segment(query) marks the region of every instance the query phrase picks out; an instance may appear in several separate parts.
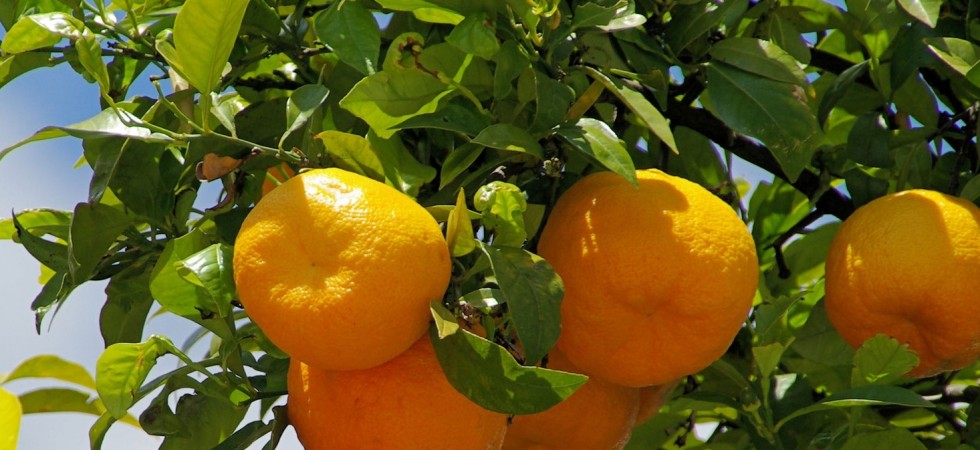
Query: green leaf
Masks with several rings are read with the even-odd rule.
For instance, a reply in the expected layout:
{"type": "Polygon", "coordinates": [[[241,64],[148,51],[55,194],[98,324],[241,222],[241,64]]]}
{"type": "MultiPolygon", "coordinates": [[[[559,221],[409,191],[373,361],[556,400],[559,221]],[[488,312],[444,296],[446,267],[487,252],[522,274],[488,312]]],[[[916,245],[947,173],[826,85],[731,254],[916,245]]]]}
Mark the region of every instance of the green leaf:
{"type": "Polygon", "coordinates": [[[96,364],[96,388],[108,412],[116,419],[120,419],[126,416],[129,408],[138,400],[137,393],[159,357],[176,350],[171,342],[164,337],[158,336],[151,336],[145,343],[119,343],[109,346],[99,358],[96,364]]]}
{"type": "Polygon", "coordinates": [[[106,412],[99,417],[92,426],[89,431],[90,450],[100,450],[102,447],[102,443],[111,425],[115,423],[117,419],[113,417],[110,413],[106,412]]]}
{"type": "Polygon", "coordinates": [[[632,111],[647,127],[651,132],[676,153],[679,152],[668,122],[661,112],[641,94],[627,87],[617,79],[608,77],[604,74],[590,67],[582,68],[593,78],[601,83],[632,111]]]}
{"type": "Polygon", "coordinates": [[[943,2],[940,0],[899,0],[898,3],[903,9],[913,17],[931,28],[935,28],[938,22],[941,8],[943,2]]]}
{"type": "Polygon", "coordinates": [[[479,157],[483,152],[484,146],[472,143],[466,143],[457,147],[451,151],[444,161],[440,169],[440,184],[439,188],[442,189],[457,178],[461,174],[465,172],[479,157]]]}
{"type": "Polygon", "coordinates": [[[166,143],[173,142],[169,137],[146,128],[143,121],[129,112],[120,109],[114,110],[110,108],[104,110],[92,118],[65,127],[51,126],[43,128],[30,137],[0,151],[0,160],[13,150],[31,142],[69,136],[83,139],[105,137],[123,137],[147,142],[166,143]]]}
{"type": "Polygon", "coordinates": [[[896,339],[880,334],[866,340],[856,352],[854,358],[854,368],[851,379],[852,386],[856,387],[869,384],[884,385],[891,384],[901,379],[904,374],[918,365],[919,360],[915,353],[908,349],[908,344],[900,344],[896,339]]]}
{"type": "Polygon", "coordinates": [[[449,382],[457,390],[479,405],[489,410],[509,414],[531,414],[545,410],[561,402],[588,380],[586,376],[547,369],[523,366],[517,363],[508,351],[502,347],[461,329],[443,339],[438,338],[436,327],[432,326],[429,332],[439,362],[449,382]]]}
{"type": "Polygon", "coordinates": [[[81,37],[85,27],[83,23],[69,14],[62,12],[51,12],[53,13],[34,14],[20,18],[9,30],[0,44],[0,50],[9,54],[17,54],[55,45],[63,39],[68,38],[73,40],[81,37]]]}
{"type": "Polygon", "coordinates": [[[482,250],[489,258],[502,298],[507,303],[516,330],[525,351],[525,363],[533,364],[540,360],[552,348],[560,333],[560,305],[564,292],[562,280],[544,259],[523,249],[501,248],[481,246],[482,250]]]}
{"type": "Polygon", "coordinates": [[[249,423],[243,426],[222,442],[211,449],[213,450],[243,450],[249,448],[249,446],[263,436],[270,433],[273,424],[266,424],[260,420],[249,423]]]}
{"type": "Polygon", "coordinates": [[[236,293],[232,269],[233,247],[223,243],[218,243],[205,248],[182,260],[176,269],[178,274],[186,280],[205,289],[212,299],[210,310],[217,313],[219,317],[227,317],[231,312],[231,305],[236,293]]]}
{"type": "Polygon", "coordinates": [[[678,54],[692,43],[715,28],[729,17],[740,17],[748,6],[748,0],[730,0],[722,2],[698,2],[688,5],[682,5],[671,10],[671,19],[668,23],[663,34],[666,42],[674,54],[678,54]]]}
{"type": "Polygon", "coordinates": [[[550,130],[564,121],[570,106],[575,99],[575,93],[571,87],[539,71],[536,70],[528,73],[533,73],[534,78],[535,100],[536,107],[534,117],[529,131],[536,134],[550,134],[550,130]]]}
{"type": "Polygon", "coordinates": [[[932,52],[941,60],[952,69],[965,77],[976,86],[980,86],[980,47],[962,39],[947,37],[941,38],[926,38],[924,41],[932,52]]]}
{"type": "Polygon", "coordinates": [[[378,51],[381,46],[381,34],[377,23],[372,13],[359,2],[336,2],[334,6],[318,15],[314,23],[314,29],[318,38],[332,49],[343,62],[349,65],[364,75],[371,75],[377,71],[379,55],[378,51]]]}
{"type": "Polygon", "coordinates": [[[456,26],[446,38],[447,42],[465,52],[488,60],[492,59],[500,48],[500,43],[496,35],[497,31],[496,25],[485,12],[467,16],[456,26]]]}
{"type": "Polygon", "coordinates": [[[783,354],[788,347],[780,343],[767,344],[769,345],[756,346],[752,348],[752,352],[761,377],[768,378],[774,372],[778,365],[783,354]]]}
{"type": "Polygon", "coordinates": [[[210,239],[198,229],[168,242],[160,256],[151,274],[150,289],[153,296],[165,310],[198,323],[222,337],[230,338],[228,329],[220,319],[213,319],[217,314],[211,295],[207,290],[186,280],[178,271],[183,260],[211,245],[210,239]]]}
{"type": "Polygon", "coordinates": [[[809,162],[821,138],[819,126],[815,117],[808,107],[805,90],[797,84],[781,82],[758,76],[723,63],[711,63],[708,67],[708,92],[714,112],[734,130],[758,139],[768,147],[791,182],[795,181],[809,162]]]}
{"type": "Polygon", "coordinates": [[[509,96],[513,90],[513,81],[519,77],[529,66],[530,62],[527,52],[516,40],[507,40],[502,45],[495,58],[496,65],[494,75],[493,96],[498,99],[503,99],[509,96]]]}
{"type": "Polygon", "coordinates": [[[154,302],[149,287],[152,267],[147,267],[148,261],[139,261],[126,267],[112,277],[105,289],[106,301],[100,312],[100,331],[106,347],[119,342],[141,342],[143,338],[143,331],[147,316],[154,302]]]}
{"type": "Polygon", "coordinates": [[[400,124],[409,118],[437,111],[441,100],[447,97],[454,90],[431,75],[415,70],[404,69],[394,74],[384,71],[373,74],[359,81],[345,97],[340,100],[340,106],[349,111],[366,122],[378,136],[386,139],[392,136],[400,124]]]}
{"type": "Polygon", "coordinates": [[[435,325],[437,332],[437,337],[441,339],[453,334],[460,330],[460,326],[452,312],[446,308],[438,301],[432,301],[430,304],[430,312],[433,317],[438,317],[435,321],[435,325]]]}
{"type": "Polygon", "coordinates": [[[383,139],[369,131],[368,138],[372,150],[374,150],[384,169],[384,176],[388,183],[413,198],[418,197],[421,188],[435,178],[436,172],[432,166],[420,163],[413,155],[400,138],[383,139]]]}
{"type": "Polygon", "coordinates": [[[456,204],[449,216],[446,228],[447,241],[450,251],[454,257],[459,257],[468,254],[474,250],[477,244],[474,235],[469,211],[467,208],[464,190],[460,189],[457,197],[456,204]]]}
{"type": "Polygon", "coordinates": [[[503,298],[503,293],[498,289],[486,288],[482,288],[470,292],[461,296],[458,300],[459,303],[464,303],[479,308],[492,308],[505,302],[497,299],[503,298]]]}
{"type": "Polygon", "coordinates": [[[722,62],[749,73],[781,82],[805,86],[806,82],[804,73],[799,62],[779,46],[767,41],[749,38],[729,38],[721,41],[712,46],[710,53],[713,61],[722,62]]]}
{"type": "Polygon", "coordinates": [[[592,118],[582,118],[573,126],[563,126],[556,129],[556,134],[569,143],[572,147],[591,159],[628,180],[632,185],[637,185],[635,170],[631,157],[613,130],[605,123],[592,118]]]}
{"type": "Polygon", "coordinates": [[[14,380],[32,378],[47,378],[59,380],[92,389],[96,389],[96,383],[90,374],[82,365],[65,360],[55,355],[38,355],[22,362],[2,380],[3,384],[14,380]]]}
{"type": "MultiPolygon", "coordinates": [[[[963,187],[959,194],[960,197],[972,202],[977,203],[980,201],[980,176],[973,176],[963,187]]],[[[2,226],[2,222],[0,222],[0,226],[2,226]]]]}
{"type": "Polygon", "coordinates": [[[572,21],[572,30],[576,29],[595,26],[597,27],[606,25],[619,16],[628,11],[627,7],[630,6],[630,2],[623,0],[616,0],[614,1],[589,2],[576,5],[572,21]]]}
{"type": "Polygon", "coordinates": [[[79,61],[86,71],[97,83],[103,93],[108,93],[112,88],[109,76],[108,70],[102,58],[102,51],[101,44],[94,34],[85,28],[83,35],[73,43],[78,55],[79,61]]]}
{"type": "Polygon", "coordinates": [[[90,279],[96,272],[97,266],[106,255],[111,246],[124,231],[131,226],[132,220],[122,211],[114,207],[99,203],[78,203],[75,208],[70,228],[70,235],[68,245],[69,272],[75,284],[80,284],[90,279]]]}
{"type": "Polygon", "coordinates": [[[498,123],[489,126],[481,131],[471,142],[488,147],[503,150],[518,152],[527,153],[539,159],[543,159],[544,155],[543,149],[538,141],[525,130],[510,124],[498,123]]]}
{"type": "MultiPolygon", "coordinates": [[[[31,209],[22,211],[16,214],[16,219],[22,228],[38,235],[49,234],[63,240],[68,240],[69,226],[71,219],[71,214],[70,212],[41,208],[39,209],[31,209]]],[[[14,224],[14,218],[0,220],[0,239],[13,239],[17,233],[17,229],[14,224]]]]}
{"type": "Polygon", "coordinates": [[[823,400],[821,404],[838,407],[844,407],[874,405],[894,405],[912,407],[925,407],[930,408],[936,406],[931,402],[925,400],[918,394],[908,389],[895,386],[879,385],[870,385],[850,389],[837,393],[823,400]]]}
{"type": "Polygon", "coordinates": [[[493,231],[493,246],[498,247],[502,246],[520,248],[528,237],[524,226],[523,214],[527,207],[527,203],[523,192],[515,185],[500,181],[494,181],[480,187],[474,196],[473,206],[482,213],[482,223],[485,228],[493,231]]]}
{"type": "Polygon", "coordinates": [[[869,59],[848,68],[838,76],[824,94],[821,100],[818,108],[817,119],[820,124],[824,124],[833,108],[838,102],[844,98],[847,91],[860,77],[866,73],[869,63],[869,59]]]}
{"type": "Polygon", "coordinates": [[[169,61],[193,87],[203,94],[208,94],[219,86],[222,75],[236,40],[249,0],[188,0],[183,4],[174,21],[173,34],[176,61],[169,61]]]}
{"type": "Polygon", "coordinates": [[[286,119],[287,129],[280,139],[278,147],[283,150],[283,144],[290,135],[303,127],[314,113],[326,99],[329,93],[328,89],[324,86],[319,84],[310,84],[299,87],[290,94],[286,107],[286,119]]]}
{"type": "Polygon", "coordinates": [[[769,38],[798,61],[804,64],[808,64],[811,58],[810,49],[793,23],[779,14],[772,14],[769,18],[769,38]]]}
{"type": "Polygon", "coordinates": [[[337,166],[382,182],[385,178],[384,168],[368,139],[353,134],[331,130],[326,130],[316,135],[323,143],[328,155],[337,166]]]}
{"type": "Polygon", "coordinates": [[[489,118],[476,110],[471,106],[461,105],[450,102],[434,112],[414,116],[392,127],[397,129],[428,128],[439,129],[462,133],[469,136],[474,136],[484,129],[491,125],[489,118]]]}
{"type": "Polygon", "coordinates": [[[184,395],[178,400],[175,413],[181,424],[181,433],[166,437],[161,445],[159,450],[210,449],[232,435],[247,411],[247,406],[237,406],[225,398],[194,393],[184,395]]]}
{"type": "Polygon", "coordinates": [[[20,223],[16,214],[12,218],[13,224],[17,232],[16,236],[19,241],[30,254],[39,262],[52,270],[59,272],[67,272],[68,268],[68,246],[64,244],[56,242],[48,241],[26,229],[20,223]]]}
{"type": "Polygon", "coordinates": [[[0,450],[16,450],[19,433],[21,418],[23,413],[21,403],[15,395],[0,387],[0,450]]]}
{"type": "Polygon", "coordinates": [[[45,67],[52,67],[57,63],[48,53],[33,52],[5,55],[0,58],[0,88],[19,76],[38,68],[45,67]]]}
{"type": "Polygon", "coordinates": [[[20,400],[24,414],[60,412],[73,412],[90,414],[100,416],[105,411],[91,399],[88,393],[72,389],[60,388],[47,388],[32,391],[21,395],[20,400]]]}

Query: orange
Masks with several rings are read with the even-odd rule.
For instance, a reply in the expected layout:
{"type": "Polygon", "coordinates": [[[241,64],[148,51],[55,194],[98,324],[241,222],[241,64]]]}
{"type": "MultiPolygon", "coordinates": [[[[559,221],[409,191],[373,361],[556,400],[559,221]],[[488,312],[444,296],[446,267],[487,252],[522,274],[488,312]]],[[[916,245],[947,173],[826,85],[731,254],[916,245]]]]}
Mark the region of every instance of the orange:
{"type": "Polygon", "coordinates": [[[649,420],[657,414],[670,395],[680,382],[680,379],[675,381],[660,385],[654,385],[640,388],[639,401],[639,408],[637,413],[636,424],[637,426],[642,424],[649,420]]]}
{"type": "Polygon", "coordinates": [[[825,307],[831,322],[850,345],[858,348],[866,339],[884,333],[906,344],[918,355],[920,362],[908,375],[922,377],[963,367],[980,357],[980,217],[980,210],[971,202],[934,191],[908,190],[879,198],[861,207],[843,223],[833,241],[826,262],[826,284],[825,307]]]}
{"type": "Polygon", "coordinates": [[[265,177],[263,180],[262,191],[264,197],[266,195],[283,182],[295,175],[295,171],[290,166],[285,163],[280,164],[269,168],[265,177]],[[270,175],[275,181],[269,179],[270,175]]]}
{"type": "Polygon", "coordinates": [[[424,336],[402,354],[386,363],[366,370],[346,371],[326,371],[313,368],[294,359],[291,363],[288,375],[288,415],[300,441],[307,450],[360,449],[380,449],[419,450],[442,449],[476,450],[499,449],[507,429],[507,416],[480,407],[455,390],[445,377],[436,357],[429,336],[424,336]]]}
{"type": "Polygon", "coordinates": [[[357,174],[333,168],[307,171],[287,181],[264,197],[247,216],[236,239],[234,255],[234,277],[240,298],[249,316],[277,346],[294,357],[316,367],[329,370],[362,369],[378,365],[403,352],[427,331],[430,301],[442,298],[447,288],[451,269],[447,246],[438,223],[424,208],[392,187],[357,174]]]}
{"type": "MultiPolygon", "coordinates": [[[[586,383],[558,405],[537,414],[514,416],[504,442],[504,450],[591,450],[622,449],[629,440],[636,417],[640,399],[640,389],[621,386],[596,378],[590,378],[586,383]]],[[[552,351],[549,355],[549,368],[571,372],[582,373],[559,352],[552,351]]]]}
{"type": "Polygon", "coordinates": [[[564,280],[565,294],[561,305],[562,331],[556,346],[584,373],[626,386],[638,387],[662,384],[702,370],[724,354],[749,313],[758,281],[758,266],[754,243],[746,227],[729,205],[694,183],[653,169],[637,171],[638,188],[612,172],[599,172],[581,179],[559,198],[540,237],[538,251],[564,280]]]}

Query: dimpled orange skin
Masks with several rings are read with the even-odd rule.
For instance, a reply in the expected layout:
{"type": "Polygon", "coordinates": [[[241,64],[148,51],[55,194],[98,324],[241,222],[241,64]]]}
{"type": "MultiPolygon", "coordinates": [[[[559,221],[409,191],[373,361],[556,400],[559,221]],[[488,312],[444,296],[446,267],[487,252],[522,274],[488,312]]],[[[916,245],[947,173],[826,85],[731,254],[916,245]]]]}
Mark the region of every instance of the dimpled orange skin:
{"type": "Polygon", "coordinates": [[[246,217],[235,243],[234,276],[240,299],[250,317],[276,345],[295,358],[322,369],[333,370],[362,369],[378,365],[400,354],[426,332],[429,320],[429,301],[442,298],[448,285],[451,267],[447,246],[437,222],[424,208],[394,188],[360,175],[338,169],[315,169],[293,177],[266,195],[246,217]]]}
{"type": "Polygon", "coordinates": [[[455,390],[446,379],[439,364],[428,336],[424,336],[404,353],[384,364],[366,370],[334,372],[319,370],[292,359],[288,375],[288,416],[306,450],[369,449],[429,450],[434,449],[485,450],[499,449],[507,429],[507,416],[480,407],[455,390]]]}
{"type": "MultiPolygon", "coordinates": [[[[591,378],[567,399],[551,408],[536,414],[514,416],[504,442],[504,450],[599,450],[622,449],[629,440],[635,422],[640,401],[640,390],[613,384],[597,378],[591,378]]],[[[571,364],[565,356],[553,350],[549,355],[548,368],[577,373],[583,373],[571,364]]]]}
{"type": "Polygon", "coordinates": [[[702,370],[724,354],[748,315],[758,282],[758,265],[753,241],[744,223],[729,206],[697,184],[653,169],[637,171],[639,189],[615,173],[601,172],[584,177],[560,197],[541,235],[538,251],[564,280],[565,294],[561,305],[562,331],[556,346],[584,373],[626,386],[639,387],[665,383],[702,370]]]}
{"type": "Polygon", "coordinates": [[[965,200],[929,190],[907,190],[877,199],[861,207],[843,223],[832,243],[826,262],[826,286],[825,305],[828,317],[848,343],[857,348],[867,339],[879,334],[891,336],[917,353],[921,363],[907,374],[913,377],[923,377],[963,367],[980,357],[980,214],[980,208],[965,200]]]}

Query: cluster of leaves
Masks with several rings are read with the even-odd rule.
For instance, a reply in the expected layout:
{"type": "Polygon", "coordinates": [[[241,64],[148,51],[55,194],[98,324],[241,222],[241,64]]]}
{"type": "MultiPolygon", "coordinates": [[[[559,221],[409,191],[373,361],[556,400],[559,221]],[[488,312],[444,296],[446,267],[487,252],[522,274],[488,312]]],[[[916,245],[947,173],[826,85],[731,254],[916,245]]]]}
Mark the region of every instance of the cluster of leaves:
{"type": "Polygon", "coordinates": [[[888,192],[921,186],[980,201],[977,137],[980,90],[980,1],[854,0],[843,5],[811,0],[141,0],[13,0],[0,3],[0,22],[7,33],[0,47],[0,87],[33,70],[65,63],[100,89],[103,113],[75,125],[47,127],[19,144],[68,135],[80,139],[92,177],[87,198],[72,211],[28,210],[0,223],[0,238],[17,241],[42,264],[44,287],[32,304],[39,331],[76,287],[91,280],[108,280],[100,324],[106,347],[93,378],[77,366],[45,355],[22,363],[3,382],[32,377],[54,378],[85,389],[51,388],[20,395],[23,411],[82,411],[99,416],[89,435],[95,449],[116,420],[136,424],[128,409],[144,398],[152,400],[137,422],[146,432],[164,437],[162,448],[244,448],[271,433],[267,446],[274,447],[286,423],[275,402],[283,395],[287,356],[274,347],[237,306],[230,262],[238,226],[259,197],[269,168],[336,166],[386,182],[427,206],[445,226],[455,265],[447,297],[432,304],[436,350],[448,378],[458,390],[489,409],[517,415],[542,410],[568,396],[585,378],[532,366],[543,360],[558,336],[561,281],[534,251],[538,232],[557,196],[584,173],[607,169],[635,181],[634,168],[657,167],[700,183],[731,203],[751,225],[764,271],[756,306],[728,355],[688,381],[656,417],[636,429],[630,448],[682,447],[710,443],[712,448],[904,448],[980,446],[977,367],[914,382],[900,377],[917,359],[899,343],[881,335],[854,352],[832,329],[823,310],[823,262],[837,223],[856,207],[888,192]],[[144,337],[144,323],[154,309],[194,321],[201,329],[180,347],[161,336],[144,337]],[[734,156],[773,174],[743,201],[749,186],[731,174],[734,156]],[[156,360],[167,354],[181,359],[180,368],[147,381],[156,360]],[[223,198],[212,206],[197,198],[202,183],[221,181],[223,198]],[[149,81],[156,96],[129,96],[131,86],[149,81]],[[246,409],[259,401],[261,418],[243,425],[246,409]],[[203,338],[212,339],[201,360],[189,355],[203,338]],[[695,433],[695,424],[712,424],[711,433],[695,433]],[[487,340],[465,330],[485,329],[487,340]]]}

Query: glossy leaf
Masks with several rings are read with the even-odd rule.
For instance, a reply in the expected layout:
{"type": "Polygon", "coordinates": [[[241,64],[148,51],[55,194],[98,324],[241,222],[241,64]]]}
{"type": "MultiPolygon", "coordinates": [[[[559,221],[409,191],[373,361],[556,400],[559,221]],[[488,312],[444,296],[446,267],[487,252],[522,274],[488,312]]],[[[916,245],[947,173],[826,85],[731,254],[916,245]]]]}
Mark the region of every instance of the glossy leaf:
{"type": "Polygon", "coordinates": [[[513,125],[501,123],[491,125],[480,132],[472,141],[473,143],[496,149],[518,152],[527,153],[539,159],[543,159],[544,152],[539,142],[526,131],[513,125]]]}
{"type": "Polygon", "coordinates": [[[489,258],[502,298],[507,303],[517,332],[525,351],[525,363],[534,364],[546,355],[557,340],[560,330],[560,303],[564,293],[564,287],[561,279],[544,259],[523,249],[489,247],[481,246],[482,250],[489,258]]]}
{"type": "Polygon", "coordinates": [[[637,185],[635,169],[631,158],[623,144],[608,125],[598,120],[590,118],[582,118],[573,126],[563,126],[556,129],[556,134],[562,138],[574,148],[586,156],[612,171],[627,179],[632,184],[637,185]]]}
{"type": "Polygon", "coordinates": [[[232,267],[233,249],[229,244],[218,243],[203,249],[181,260],[176,270],[181,277],[202,288],[209,294],[212,301],[210,310],[216,313],[220,317],[224,317],[230,314],[232,301],[235,297],[236,293],[232,267]]]}
{"type": "Polygon", "coordinates": [[[359,2],[338,2],[332,7],[317,16],[314,27],[317,37],[331,48],[341,60],[365,75],[370,75],[376,72],[378,68],[379,50],[381,43],[381,34],[377,23],[372,13],[359,2]]]}
{"type": "Polygon", "coordinates": [[[326,99],[329,93],[328,89],[324,86],[319,84],[308,84],[297,88],[289,97],[286,108],[286,118],[287,130],[282,136],[279,142],[279,148],[283,150],[283,145],[287,138],[293,133],[303,128],[314,113],[326,99]]]}
{"type": "Polygon", "coordinates": [[[393,135],[397,126],[411,117],[434,112],[439,108],[440,101],[448,96],[453,91],[448,86],[429,74],[414,70],[406,70],[394,75],[386,71],[381,71],[365,78],[356,84],[350,92],[340,101],[340,105],[369,124],[374,132],[384,139],[393,135]]]}
{"type": "Polygon", "coordinates": [[[679,152],[668,122],[661,112],[648,100],[641,94],[625,86],[622,82],[607,76],[591,68],[583,68],[589,75],[604,85],[607,89],[618,97],[647,127],[656,136],[674,152],[679,152]]]}
{"type": "Polygon", "coordinates": [[[247,406],[236,406],[226,398],[197,394],[182,395],[178,402],[175,412],[181,423],[183,432],[178,434],[166,437],[160,447],[161,450],[180,450],[192,448],[212,448],[233,434],[239,423],[244,417],[247,410],[247,406]]]}
{"type": "Polygon", "coordinates": [[[749,38],[732,38],[723,40],[714,45],[711,50],[712,60],[724,63],[753,74],[781,82],[806,86],[805,76],[799,63],[793,57],[780,47],[770,42],[762,40],[749,38]]]}
{"type": "Polygon", "coordinates": [[[105,289],[106,301],[101,310],[99,318],[100,326],[100,331],[106,347],[119,342],[142,342],[144,325],[154,301],[149,287],[152,269],[145,260],[128,266],[112,277],[105,289]]]}
{"type": "Polygon", "coordinates": [[[249,0],[186,0],[174,20],[173,33],[176,60],[169,61],[193,87],[203,94],[208,94],[219,86],[220,80],[234,45],[249,0]]]}
{"type": "Polygon", "coordinates": [[[432,167],[418,161],[399,138],[383,139],[373,133],[369,132],[367,137],[371,147],[384,169],[384,176],[387,181],[407,195],[414,198],[418,196],[421,189],[424,185],[429,183],[436,177],[436,170],[432,167]]]}
{"type": "Polygon", "coordinates": [[[867,71],[869,61],[867,60],[854,65],[842,72],[834,81],[834,82],[822,97],[818,108],[817,119],[820,124],[825,123],[831,111],[845,95],[850,87],[867,71]]]}
{"type": "Polygon", "coordinates": [[[0,50],[9,54],[18,54],[45,47],[53,46],[65,38],[74,39],[80,38],[85,27],[83,23],[69,14],[62,12],[54,12],[50,13],[38,14],[26,16],[17,21],[7,32],[0,46],[0,50]]]}
{"type": "Polygon", "coordinates": [[[22,407],[20,402],[15,395],[0,387],[0,450],[16,450],[22,414],[22,407]]]}
{"type": "Polygon", "coordinates": [[[723,63],[711,63],[708,68],[708,90],[715,113],[727,124],[737,131],[756,138],[766,144],[789,179],[794,181],[808,164],[820,138],[819,128],[815,117],[808,107],[805,90],[798,85],[761,77],[723,63]]]}
{"type": "Polygon", "coordinates": [[[414,116],[394,126],[394,128],[404,129],[415,128],[433,128],[462,133],[471,136],[475,136],[481,131],[491,125],[489,118],[470,107],[464,106],[451,102],[433,112],[414,116]]]}
{"type": "Polygon", "coordinates": [[[109,346],[101,355],[96,364],[96,388],[108,412],[117,420],[126,416],[129,408],[138,400],[137,393],[159,357],[169,353],[173,353],[176,349],[167,339],[159,336],[152,336],[144,343],[119,343],[109,346]]]}
{"type": "Polygon", "coordinates": [[[933,28],[937,25],[943,1],[939,0],[898,0],[898,4],[908,13],[913,17],[928,26],[933,28]]]}
{"type": "Polygon", "coordinates": [[[627,11],[628,1],[624,0],[618,0],[614,2],[588,2],[577,5],[574,12],[572,24],[573,29],[608,25],[611,21],[627,11]]]}
{"type": "MultiPolygon", "coordinates": [[[[15,214],[17,221],[22,229],[31,231],[34,234],[49,234],[64,240],[68,240],[69,226],[71,219],[71,212],[40,208],[25,210],[15,214]]],[[[0,239],[13,239],[17,233],[17,228],[14,224],[14,218],[0,220],[0,239]]]]}
{"type": "Polygon", "coordinates": [[[965,77],[976,86],[980,86],[980,47],[968,41],[956,38],[947,37],[945,38],[927,38],[925,41],[931,51],[936,56],[952,69],[965,77]]]}
{"type": "Polygon", "coordinates": [[[38,355],[22,362],[1,380],[5,383],[18,379],[41,378],[54,379],[92,389],[96,387],[95,381],[83,365],[68,361],[56,355],[38,355]]]}
{"type": "Polygon", "coordinates": [[[432,341],[440,364],[450,383],[457,390],[479,405],[489,410],[507,414],[530,414],[546,410],[569,396],[587,380],[586,376],[542,368],[522,366],[502,347],[461,329],[443,339],[439,339],[435,327],[430,327],[429,337],[432,341]]]}
{"type": "Polygon", "coordinates": [[[194,320],[199,320],[208,312],[214,312],[210,295],[207,290],[184,279],[178,271],[183,260],[204,249],[211,244],[206,236],[199,231],[194,231],[179,238],[169,241],[160,256],[151,274],[150,290],[154,298],[169,312],[194,320]]]}

